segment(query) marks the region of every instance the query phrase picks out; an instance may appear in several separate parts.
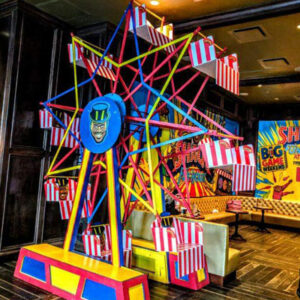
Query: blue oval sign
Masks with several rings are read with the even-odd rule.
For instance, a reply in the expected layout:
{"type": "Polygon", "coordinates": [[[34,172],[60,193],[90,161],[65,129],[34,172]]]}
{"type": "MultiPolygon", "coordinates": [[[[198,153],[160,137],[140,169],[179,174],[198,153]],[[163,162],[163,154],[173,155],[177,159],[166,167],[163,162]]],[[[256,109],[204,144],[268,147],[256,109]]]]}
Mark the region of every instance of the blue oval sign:
{"type": "Polygon", "coordinates": [[[121,128],[121,114],[119,106],[109,95],[104,95],[106,96],[98,97],[88,103],[82,113],[80,124],[80,135],[83,145],[90,151],[94,153],[103,153],[113,147],[117,140],[119,136],[121,128]]]}

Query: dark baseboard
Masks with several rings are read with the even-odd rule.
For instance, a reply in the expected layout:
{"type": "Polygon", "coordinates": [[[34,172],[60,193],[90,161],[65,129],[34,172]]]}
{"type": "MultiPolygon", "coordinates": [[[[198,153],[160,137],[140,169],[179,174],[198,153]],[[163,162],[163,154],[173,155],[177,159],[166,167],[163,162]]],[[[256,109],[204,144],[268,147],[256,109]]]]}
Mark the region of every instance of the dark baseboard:
{"type": "Polygon", "coordinates": [[[235,271],[231,273],[225,276],[225,277],[213,274],[209,274],[210,282],[212,284],[221,287],[226,283],[232,281],[236,279],[236,271],[235,271]]]}

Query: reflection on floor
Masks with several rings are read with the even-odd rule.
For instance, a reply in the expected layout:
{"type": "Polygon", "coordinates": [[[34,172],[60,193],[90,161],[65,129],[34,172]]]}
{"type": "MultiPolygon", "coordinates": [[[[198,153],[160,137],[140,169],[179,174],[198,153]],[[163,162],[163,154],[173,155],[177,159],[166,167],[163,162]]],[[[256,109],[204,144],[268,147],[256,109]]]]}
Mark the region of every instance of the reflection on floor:
{"type": "MultiPolygon", "coordinates": [[[[175,286],[150,282],[151,299],[157,300],[168,299],[203,299],[207,300],[236,299],[255,300],[253,299],[284,300],[299,299],[296,295],[296,291],[298,287],[300,263],[300,235],[299,233],[273,229],[271,234],[263,234],[255,231],[255,226],[241,225],[240,232],[248,242],[243,242],[233,241],[230,246],[241,250],[241,263],[237,273],[237,279],[221,288],[212,286],[208,286],[200,291],[194,292],[175,286]]],[[[49,294],[13,278],[13,274],[15,261],[0,263],[0,299],[60,299],[57,297],[49,294]]]]}

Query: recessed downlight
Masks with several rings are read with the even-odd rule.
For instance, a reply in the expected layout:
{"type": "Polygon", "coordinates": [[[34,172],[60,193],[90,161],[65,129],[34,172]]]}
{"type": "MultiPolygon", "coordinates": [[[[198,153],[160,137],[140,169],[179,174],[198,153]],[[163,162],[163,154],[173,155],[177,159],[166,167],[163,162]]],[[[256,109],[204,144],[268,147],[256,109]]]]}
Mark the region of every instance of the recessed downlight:
{"type": "Polygon", "coordinates": [[[258,84],[258,87],[261,88],[262,86],[262,84],[258,84]]]}
{"type": "Polygon", "coordinates": [[[159,1],[155,0],[151,0],[150,3],[151,5],[155,6],[159,5],[159,1]]]}
{"type": "Polygon", "coordinates": [[[298,24],[297,26],[297,30],[298,28],[300,31],[300,24],[298,24]]]}
{"type": "Polygon", "coordinates": [[[280,99],[277,97],[274,98],[275,101],[279,101],[280,99]]]}

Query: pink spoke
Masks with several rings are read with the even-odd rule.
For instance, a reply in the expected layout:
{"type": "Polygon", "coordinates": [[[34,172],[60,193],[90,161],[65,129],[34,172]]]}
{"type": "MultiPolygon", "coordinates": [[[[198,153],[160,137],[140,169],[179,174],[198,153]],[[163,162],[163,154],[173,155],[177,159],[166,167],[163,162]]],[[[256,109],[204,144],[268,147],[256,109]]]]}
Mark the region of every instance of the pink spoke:
{"type": "MultiPolygon", "coordinates": [[[[201,94],[209,79],[209,76],[207,75],[199,89],[188,110],[187,113],[187,115],[189,115],[192,109],[192,107],[194,107],[201,94]]],[[[181,123],[182,124],[184,124],[186,120],[186,118],[185,116],[181,123]]]]}

